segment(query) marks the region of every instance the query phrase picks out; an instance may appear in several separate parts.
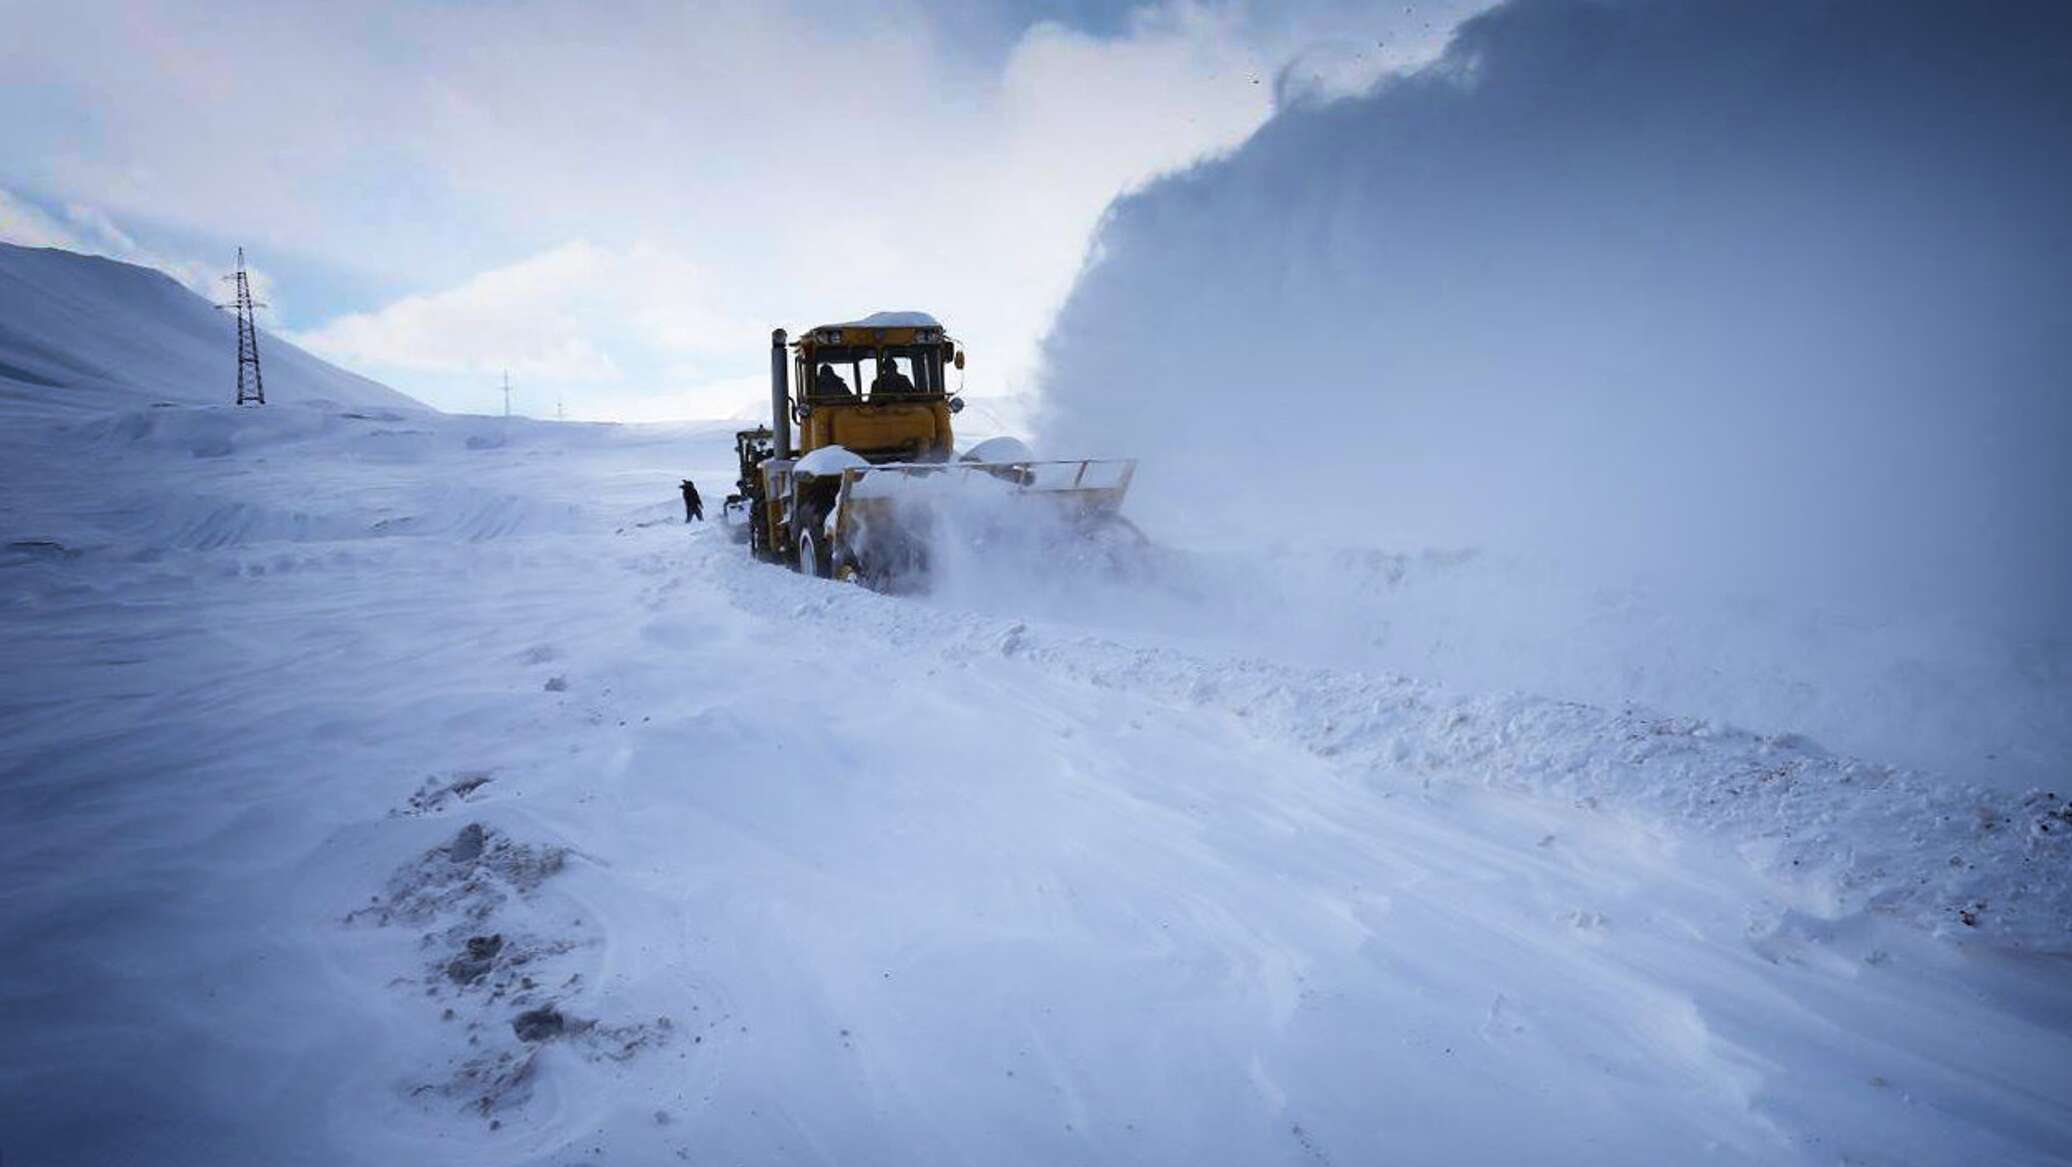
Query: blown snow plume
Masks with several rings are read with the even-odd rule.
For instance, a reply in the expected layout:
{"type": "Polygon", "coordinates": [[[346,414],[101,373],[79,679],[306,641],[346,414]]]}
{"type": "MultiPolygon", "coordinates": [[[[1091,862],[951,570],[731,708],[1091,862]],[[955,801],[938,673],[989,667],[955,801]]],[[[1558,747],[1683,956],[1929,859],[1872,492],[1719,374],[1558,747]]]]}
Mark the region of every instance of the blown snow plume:
{"type": "MultiPolygon", "coordinates": [[[[1054,593],[1084,578],[1112,579],[1144,544],[1136,527],[1115,514],[1135,469],[1129,461],[1046,461],[1033,459],[1017,439],[1001,438],[980,444],[964,463],[942,466],[893,465],[865,471],[844,494],[858,569],[891,591],[923,590],[957,602],[984,604],[1054,593]],[[989,451],[1015,455],[992,462],[989,451]]],[[[833,452],[851,456],[839,447],[824,447],[803,459],[799,466],[833,452]]]]}
{"type": "Polygon", "coordinates": [[[1398,666],[1604,701],[1641,696],[1770,728],[1808,730],[1844,748],[2013,784],[2059,775],[2072,740],[2072,557],[2062,516],[2072,474],[2072,215],[2063,194],[2072,175],[2072,41],[2062,9],[2046,4],[1524,0],[1466,22],[1441,60],[1351,100],[1284,110],[1234,155],[1156,184],[1112,207],[1089,264],[1048,340],[1042,437],[1052,447],[1143,457],[1133,511],[1156,534],[1397,551],[1472,547],[1530,564],[1506,597],[1397,630],[1398,666]],[[1498,626],[1483,660],[1451,658],[1436,629],[1498,626]],[[1690,630],[1725,613],[1734,661],[1690,651],[1690,630]],[[1239,470],[1274,485],[1265,492],[1223,488],[1239,470]]]}

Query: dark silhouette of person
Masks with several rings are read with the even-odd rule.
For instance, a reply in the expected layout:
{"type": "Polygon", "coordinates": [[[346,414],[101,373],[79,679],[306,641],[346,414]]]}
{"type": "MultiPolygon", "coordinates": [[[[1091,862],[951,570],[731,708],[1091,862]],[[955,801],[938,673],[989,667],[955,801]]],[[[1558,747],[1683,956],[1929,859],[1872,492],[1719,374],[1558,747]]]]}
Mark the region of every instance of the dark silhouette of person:
{"type": "Polygon", "coordinates": [[[878,360],[879,371],[871,386],[871,393],[874,398],[880,395],[912,394],[916,391],[912,381],[900,372],[894,359],[889,356],[880,356],[878,360]]]}
{"type": "Polygon", "coordinates": [[[854,395],[845,381],[826,362],[818,366],[814,388],[814,395],[818,397],[853,397],[854,395]]]}
{"type": "Polygon", "coordinates": [[[686,512],[685,522],[689,523],[695,520],[702,521],[702,502],[694,483],[687,479],[681,481],[681,490],[686,512]]]}

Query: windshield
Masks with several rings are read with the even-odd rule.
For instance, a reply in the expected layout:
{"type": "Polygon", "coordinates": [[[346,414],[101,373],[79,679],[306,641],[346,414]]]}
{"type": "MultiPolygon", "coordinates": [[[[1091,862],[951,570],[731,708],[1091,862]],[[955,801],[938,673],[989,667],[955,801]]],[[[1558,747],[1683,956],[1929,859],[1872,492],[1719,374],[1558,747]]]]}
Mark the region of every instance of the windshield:
{"type": "Polygon", "coordinates": [[[867,399],[941,395],[945,390],[940,346],[934,345],[876,347],[819,347],[808,359],[803,353],[799,359],[798,382],[801,395],[810,400],[821,401],[862,398],[867,399]]]}

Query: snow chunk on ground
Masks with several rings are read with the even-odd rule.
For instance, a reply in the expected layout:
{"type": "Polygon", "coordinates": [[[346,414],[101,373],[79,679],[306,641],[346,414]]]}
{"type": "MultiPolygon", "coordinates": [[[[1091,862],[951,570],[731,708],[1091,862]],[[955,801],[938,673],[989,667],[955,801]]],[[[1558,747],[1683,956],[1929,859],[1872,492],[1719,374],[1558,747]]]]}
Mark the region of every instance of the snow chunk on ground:
{"type": "Polygon", "coordinates": [[[476,1115],[506,1117],[530,1100],[542,1049],[549,1043],[567,1043],[585,1057],[621,1061],[670,1040],[675,1026],[669,1018],[611,1024],[573,1014],[567,1007],[594,978],[596,961],[581,959],[600,939],[562,904],[545,911],[533,900],[543,884],[563,870],[569,852],[564,848],[520,843],[481,822],[468,822],[447,842],[430,849],[391,876],[384,895],[345,916],[346,923],[419,926],[422,958],[415,972],[399,974],[390,984],[443,1009],[438,1015],[456,1039],[444,1076],[408,1085],[410,1099],[438,1098],[456,1102],[476,1115]]]}

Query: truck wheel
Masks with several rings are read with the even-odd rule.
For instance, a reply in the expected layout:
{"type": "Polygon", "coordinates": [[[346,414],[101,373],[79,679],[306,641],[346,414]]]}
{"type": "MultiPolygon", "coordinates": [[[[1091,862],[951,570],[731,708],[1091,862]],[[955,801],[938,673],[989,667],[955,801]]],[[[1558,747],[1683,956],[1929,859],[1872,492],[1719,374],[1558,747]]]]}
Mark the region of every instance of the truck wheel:
{"type": "Polygon", "coordinates": [[[830,573],[830,560],[823,545],[824,536],[809,527],[799,534],[796,568],[801,573],[817,578],[828,578],[830,573]]]}
{"type": "Polygon", "coordinates": [[[771,549],[769,536],[765,522],[764,506],[759,498],[751,498],[748,503],[748,541],[752,557],[759,561],[768,562],[776,558],[771,549]]]}

